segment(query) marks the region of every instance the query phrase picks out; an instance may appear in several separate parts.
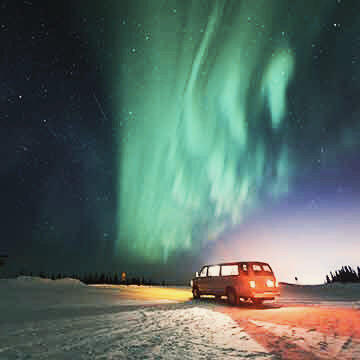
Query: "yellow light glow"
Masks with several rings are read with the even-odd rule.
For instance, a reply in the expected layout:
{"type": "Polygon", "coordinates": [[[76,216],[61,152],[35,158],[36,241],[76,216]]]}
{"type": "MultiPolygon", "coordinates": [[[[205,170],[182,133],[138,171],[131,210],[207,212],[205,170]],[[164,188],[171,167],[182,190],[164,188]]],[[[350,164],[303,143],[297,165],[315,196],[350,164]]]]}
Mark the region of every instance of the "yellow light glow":
{"type": "MultiPolygon", "coordinates": [[[[94,287],[117,289],[118,291],[118,299],[124,298],[128,299],[141,300],[154,300],[181,301],[187,301],[192,299],[192,295],[191,288],[171,288],[155,286],[122,285],[90,285],[94,287]]],[[[115,303],[117,298],[115,295],[114,299],[115,303]]]]}

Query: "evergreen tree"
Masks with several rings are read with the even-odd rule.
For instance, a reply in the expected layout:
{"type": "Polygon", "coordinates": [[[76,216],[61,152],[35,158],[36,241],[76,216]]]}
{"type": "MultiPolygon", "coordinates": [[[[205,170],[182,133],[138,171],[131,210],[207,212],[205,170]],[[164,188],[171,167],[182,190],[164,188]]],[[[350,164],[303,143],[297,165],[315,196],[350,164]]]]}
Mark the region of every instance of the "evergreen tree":
{"type": "Polygon", "coordinates": [[[112,284],[112,278],[110,274],[108,274],[110,273],[106,274],[105,278],[106,284],[112,284]]]}
{"type": "Polygon", "coordinates": [[[102,272],[99,279],[99,283],[102,284],[106,283],[105,282],[105,274],[103,273],[102,272]]]}
{"type": "Polygon", "coordinates": [[[334,275],[330,270],[330,278],[327,274],[326,277],[326,281],[327,283],[331,282],[344,282],[342,283],[351,282],[360,282],[360,267],[358,266],[356,272],[351,266],[347,265],[346,266],[342,266],[340,270],[335,270],[334,275]]]}
{"type": "Polygon", "coordinates": [[[97,272],[96,272],[93,277],[92,282],[92,284],[98,284],[99,282],[99,276],[97,272]]]}
{"type": "Polygon", "coordinates": [[[113,282],[116,286],[117,285],[119,284],[119,280],[118,275],[116,272],[113,277],[113,282]]]}

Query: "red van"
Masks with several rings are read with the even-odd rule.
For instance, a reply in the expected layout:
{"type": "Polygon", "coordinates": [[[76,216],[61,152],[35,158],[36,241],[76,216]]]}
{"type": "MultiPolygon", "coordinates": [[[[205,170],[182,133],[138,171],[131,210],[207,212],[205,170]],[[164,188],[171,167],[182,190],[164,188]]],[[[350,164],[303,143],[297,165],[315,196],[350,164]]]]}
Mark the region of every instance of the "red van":
{"type": "Polygon", "coordinates": [[[260,304],[265,300],[274,300],[280,293],[275,276],[269,264],[262,262],[249,261],[251,262],[234,262],[203,266],[199,273],[191,281],[193,296],[196,300],[202,295],[213,295],[218,298],[222,296],[227,296],[229,304],[236,305],[242,301],[246,301],[250,300],[256,304],[260,304]]]}

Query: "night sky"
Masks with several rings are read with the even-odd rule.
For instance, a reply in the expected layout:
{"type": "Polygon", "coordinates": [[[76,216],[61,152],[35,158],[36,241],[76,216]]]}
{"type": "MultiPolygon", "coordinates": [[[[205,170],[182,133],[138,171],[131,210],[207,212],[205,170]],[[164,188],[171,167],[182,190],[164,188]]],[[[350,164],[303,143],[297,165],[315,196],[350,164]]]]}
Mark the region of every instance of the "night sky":
{"type": "Polygon", "coordinates": [[[52,272],[126,271],[131,274],[162,279],[185,280],[204,263],[237,260],[262,260],[271,263],[281,281],[292,281],[296,275],[301,283],[321,283],[328,272],[344,265],[360,265],[360,16],[360,2],[356,0],[251,0],[217,1],[207,0],[133,1],[32,1],[0,0],[0,78],[1,228],[0,252],[10,256],[2,274],[12,275],[21,270],[52,272]]]}

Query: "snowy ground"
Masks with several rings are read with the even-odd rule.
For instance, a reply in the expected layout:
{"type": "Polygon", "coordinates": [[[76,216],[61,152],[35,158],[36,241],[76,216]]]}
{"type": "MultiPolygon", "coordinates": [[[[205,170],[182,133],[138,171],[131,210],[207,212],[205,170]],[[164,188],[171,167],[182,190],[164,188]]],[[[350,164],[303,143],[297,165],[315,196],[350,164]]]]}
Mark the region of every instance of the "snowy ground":
{"type": "Polygon", "coordinates": [[[325,358],[360,359],[360,310],[350,309],[360,298],[357,292],[360,288],[344,287],[340,289],[308,288],[284,288],[281,303],[286,305],[272,304],[257,308],[249,305],[237,308],[227,306],[224,301],[217,302],[212,299],[201,301],[191,301],[189,289],[174,288],[87,286],[73,279],[56,281],[28,278],[23,278],[16,280],[0,280],[0,359],[229,359],[233,358],[242,359],[308,359],[325,358]],[[320,299],[320,303],[325,300],[333,304],[348,305],[348,309],[300,306],[301,302],[320,299]]]}
{"type": "Polygon", "coordinates": [[[326,306],[347,307],[360,309],[360,284],[347,284],[333,283],[335,284],[319,285],[314,285],[300,286],[295,285],[282,286],[281,291],[281,296],[278,302],[282,304],[316,304],[326,306]]]}

